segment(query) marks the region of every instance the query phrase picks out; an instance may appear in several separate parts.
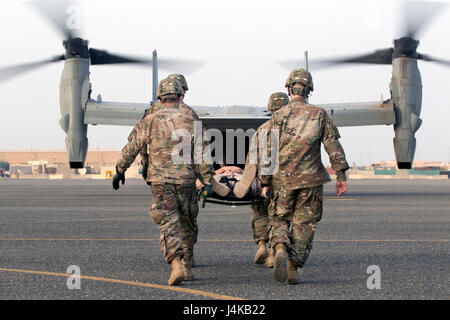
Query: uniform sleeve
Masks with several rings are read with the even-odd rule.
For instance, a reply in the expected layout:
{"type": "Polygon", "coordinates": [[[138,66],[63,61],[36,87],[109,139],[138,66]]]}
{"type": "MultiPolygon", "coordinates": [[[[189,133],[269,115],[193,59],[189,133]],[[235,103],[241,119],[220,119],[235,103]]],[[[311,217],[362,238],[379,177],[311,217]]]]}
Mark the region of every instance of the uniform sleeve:
{"type": "Polygon", "coordinates": [[[131,141],[122,149],[120,157],[116,164],[117,171],[120,173],[124,173],[131,165],[140,151],[146,148],[146,146],[149,142],[149,138],[148,131],[151,121],[141,121],[135,128],[136,130],[133,129],[133,132],[128,137],[131,141]]]}
{"type": "MultiPolygon", "coordinates": [[[[192,159],[194,159],[194,170],[197,177],[202,184],[211,184],[215,172],[214,168],[212,164],[208,164],[204,161],[203,152],[206,149],[207,145],[203,138],[201,139],[202,143],[202,149],[197,151],[195,147],[195,136],[192,139],[192,159]],[[202,159],[202,162],[199,164],[195,164],[195,159],[202,159]],[[198,152],[198,154],[195,153],[198,152]]],[[[206,129],[202,123],[202,137],[204,137],[206,129]]]]}
{"type": "MultiPolygon", "coordinates": [[[[260,162],[262,158],[267,158],[267,156],[272,155],[272,130],[278,130],[274,132],[281,133],[281,128],[283,124],[283,118],[276,121],[273,113],[272,116],[268,123],[263,124],[257,131],[258,160],[259,164],[258,169],[258,173],[257,177],[261,180],[262,184],[272,184],[273,170],[268,170],[273,164],[272,162],[264,163],[260,162]],[[261,135],[265,135],[264,139],[266,140],[266,149],[260,145],[261,141],[261,135]],[[267,155],[261,155],[260,152],[265,152],[267,155]],[[272,174],[269,173],[272,172],[272,174]]],[[[278,136],[278,144],[279,140],[280,136],[278,136]]],[[[278,157],[278,150],[276,150],[277,154],[278,157]]],[[[269,160],[272,161],[273,159],[269,160]]]]}
{"type": "Polygon", "coordinates": [[[331,166],[336,173],[338,181],[346,181],[345,171],[349,169],[349,166],[346,160],[344,151],[339,141],[340,135],[338,130],[334,123],[328,116],[326,112],[324,112],[324,127],[322,135],[322,142],[327,153],[329,157],[331,166]]]}
{"type": "MultiPolygon", "coordinates": [[[[141,157],[141,165],[145,167],[146,166],[148,166],[149,161],[149,157],[147,151],[147,145],[144,145],[142,149],[141,149],[139,153],[141,157]]],[[[149,109],[145,112],[144,117],[140,122],[140,123],[135,126],[131,132],[128,137],[128,142],[130,142],[134,139],[132,138],[136,138],[136,134],[138,129],[139,124],[145,121],[144,118],[149,114],[148,111],[149,109]]]]}
{"type": "MultiPolygon", "coordinates": [[[[192,109],[192,115],[195,121],[200,121],[200,119],[196,112],[192,109]]],[[[203,123],[203,127],[205,127],[204,125],[203,123]]]]}
{"type": "Polygon", "coordinates": [[[212,183],[212,179],[215,174],[215,172],[213,167],[214,166],[203,163],[204,164],[197,165],[197,176],[200,181],[203,184],[210,184],[212,183]]]}
{"type": "Polygon", "coordinates": [[[262,163],[261,160],[261,154],[262,149],[260,145],[260,135],[263,133],[267,133],[267,149],[265,150],[269,156],[271,153],[271,146],[270,131],[268,132],[262,132],[258,129],[256,137],[257,141],[257,149],[258,163],[259,163],[257,172],[257,176],[259,180],[261,180],[262,184],[271,184],[272,182],[272,175],[268,174],[262,174],[264,171],[264,173],[271,172],[271,170],[265,170],[263,169],[268,168],[270,167],[270,163],[262,163]]]}
{"type": "Polygon", "coordinates": [[[155,105],[157,104],[152,102],[150,105],[149,109],[147,109],[144,116],[149,115],[147,114],[151,114],[155,112],[155,105]]]}

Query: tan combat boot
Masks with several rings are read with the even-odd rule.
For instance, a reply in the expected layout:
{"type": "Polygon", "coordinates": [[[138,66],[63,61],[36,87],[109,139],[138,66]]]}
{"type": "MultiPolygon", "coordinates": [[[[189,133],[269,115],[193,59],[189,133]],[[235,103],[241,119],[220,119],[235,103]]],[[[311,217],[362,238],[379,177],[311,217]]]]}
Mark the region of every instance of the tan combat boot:
{"type": "Polygon", "coordinates": [[[168,283],[170,285],[180,285],[183,280],[185,276],[184,274],[182,265],[180,257],[176,257],[172,260],[171,265],[171,269],[172,269],[168,283]]]}
{"type": "Polygon", "coordinates": [[[271,247],[269,251],[269,254],[266,261],[266,267],[269,268],[273,268],[274,266],[275,252],[274,248],[271,247]]]}
{"type": "Polygon", "coordinates": [[[299,275],[297,266],[296,266],[290,261],[288,261],[287,274],[287,283],[290,284],[298,284],[299,282],[299,275]]]}
{"type": "Polygon", "coordinates": [[[266,247],[265,241],[262,240],[258,242],[258,249],[255,256],[254,260],[255,264],[264,264],[268,255],[268,253],[266,247]]]}
{"type": "Polygon", "coordinates": [[[280,282],[285,283],[287,279],[287,268],[288,256],[287,254],[285,245],[280,243],[276,245],[275,250],[276,251],[274,265],[274,277],[277,282],[280,282]]]}

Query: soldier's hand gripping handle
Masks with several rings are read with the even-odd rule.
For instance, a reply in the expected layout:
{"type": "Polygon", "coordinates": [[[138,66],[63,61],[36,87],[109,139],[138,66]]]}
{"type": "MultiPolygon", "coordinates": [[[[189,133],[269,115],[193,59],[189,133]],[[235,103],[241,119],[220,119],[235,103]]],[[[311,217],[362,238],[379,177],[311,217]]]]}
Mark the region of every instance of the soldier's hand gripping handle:
{"type": "Polygon", "coordinates": [[[112,183],[114,191],[119,189],[119,184],[121,180],[123,186],[125,182],[125,174],[123,173],[119,173],[116,167],[116,173],[114,177],[113,178],[112,183]]]}
{"type": "Polygon", "coordinates": [[[204,198],[205,199],[211,196],[212,194],[212,185],[210,184],[206,184],[201,188],[200,192],[200,196],[204,198]]]}
{"type": "Polygon", "coordinates": [[[264,185],[262,189],[261,195],[263,198],[268,199],[270,196],[270,186],[264,185]]]}

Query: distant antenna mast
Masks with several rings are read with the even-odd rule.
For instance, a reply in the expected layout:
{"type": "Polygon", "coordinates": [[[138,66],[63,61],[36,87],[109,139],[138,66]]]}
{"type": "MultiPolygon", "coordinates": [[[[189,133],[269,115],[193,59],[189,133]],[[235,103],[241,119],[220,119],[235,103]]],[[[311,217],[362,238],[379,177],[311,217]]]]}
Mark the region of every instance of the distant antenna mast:
{"type": "Polygon", "coordinates": [[[308,51],[305,51],[304,54],[305,70],[309,71],[308,60],[308,51]]]}
{"type": "Polygon", "coordinates": [[[154,104],[157,100],[156,94],[158,82],[158,70],[157,55],[157,51],[155,50],[153,51],[152,66],[153,64],[152,71],[152,101],[154,104]]]}

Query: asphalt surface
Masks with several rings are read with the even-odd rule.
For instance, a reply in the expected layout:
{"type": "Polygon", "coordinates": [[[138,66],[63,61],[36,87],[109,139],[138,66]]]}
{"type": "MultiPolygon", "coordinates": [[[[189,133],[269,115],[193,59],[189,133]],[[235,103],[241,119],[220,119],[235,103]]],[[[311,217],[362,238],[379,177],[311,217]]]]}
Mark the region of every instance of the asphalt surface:
{"type": "Polygon", "coordinates": [[[344,197],[335,197],[332,183],[325,186],[324,216],[318,226],[312,254],[303,272],[301,284],[290,286],[274,282],[272,270],[252,263],[256,248],[253,241],[250,227],[251,211],[249,207],[232,208],[209,203],[199,214],[200,235],[196,250],[197,267],[193,270],[197,280],[174,287],[166,286],[170,268],[163,260],[159,247],[159,230],[148,215],[151,199],[149,187],[139,180],[127,180],[125,186],[118,191],[112,190],[110,181],[80,180],[53,181],[43,180],[14,180],[0,179],[0,299],[228,299],[233,298],[256,299],[449,299],[450,261],[450,180],[361,180],[349,182],[350,189],[344,197]],[[71,265],[77,265],[81,272],[81,289],[68,290],[66,269],[71,265]],[[369,290],[367,286],[367,267],[377,264],[381,275],[381,288],[369,290]]]}

